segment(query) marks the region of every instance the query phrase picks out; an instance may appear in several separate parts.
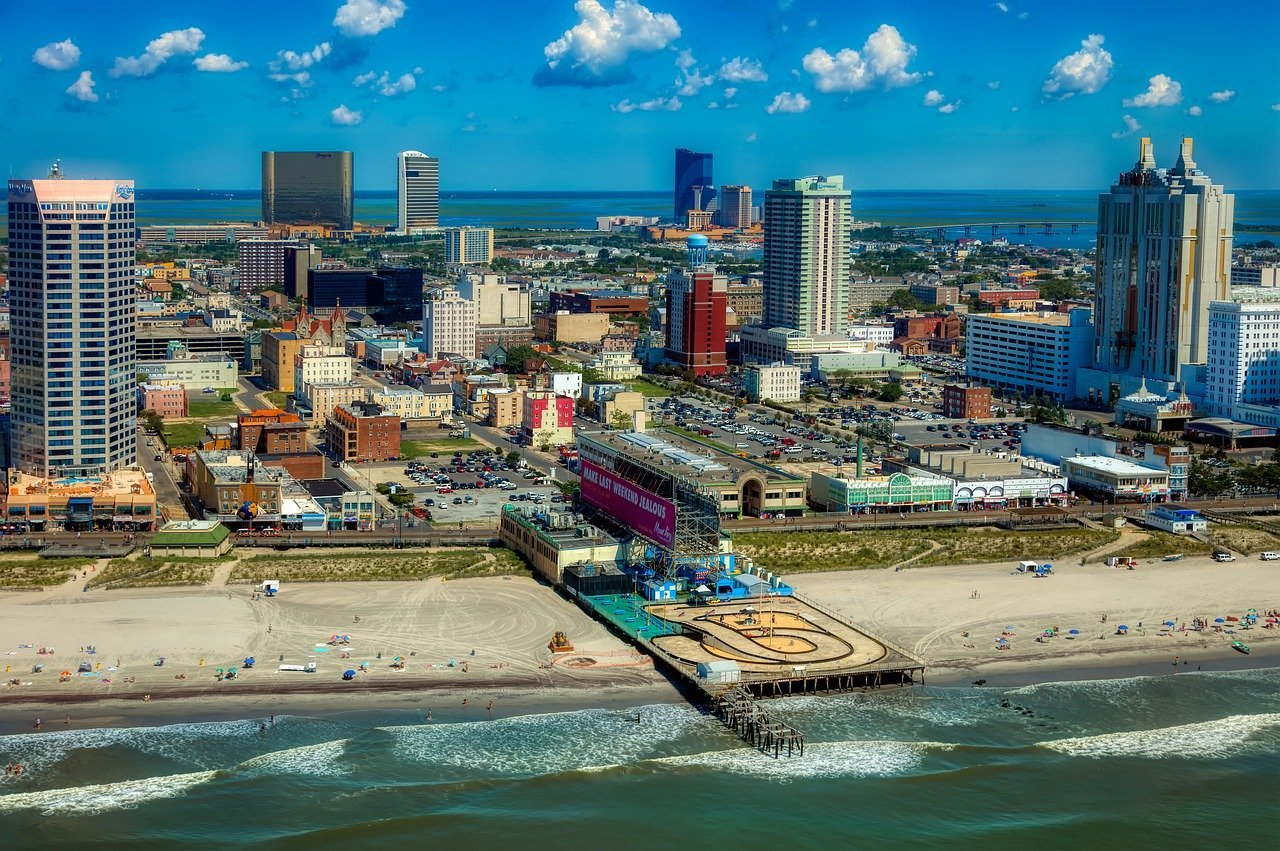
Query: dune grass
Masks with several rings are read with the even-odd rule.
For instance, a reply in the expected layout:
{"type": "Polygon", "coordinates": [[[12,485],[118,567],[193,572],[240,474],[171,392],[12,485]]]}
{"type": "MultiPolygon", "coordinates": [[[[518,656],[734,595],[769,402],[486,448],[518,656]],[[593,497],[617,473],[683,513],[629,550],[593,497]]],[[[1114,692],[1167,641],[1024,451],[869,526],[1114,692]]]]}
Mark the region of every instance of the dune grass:
{"type": "Polygon", "coordinates": [[[75,572],[82,570],[93,564],[95,560],[88,558],[39,558],[34,551],[24,551],[20,553],[6,553],[0,556],[0,590],[38,590],[62,584],[75,572]]]}
{"type": "Polygon", "coordinates": [[[216,559],[180,558],[143,558],[134,559],[124,558],[112,559],[104,569],[91,577],[87,587],[112,589],[175,586],[195,586],[208,584],[221,561],[216,559]]]}
{"type": "Polygon", "coordinates": [[[1146,532],[1147,538],[1113,555],[1137,558],[1156,558],[1176,554],[1183,554],[1188,556],[1207,555],[1212,552],[1212,546],[1189,536],[1174,535],[1163,531],[1154,530],[1146,532]]]}
{"type": "Polygon", "coordinates": [[[232,570],[230,581],[255,583],[267,578],[290,582],[381,581],[421,580],[436,576],[456,578],[499,575],[526,572],[527,568],[517,555],[506,549],[480,549],[443,548],[424,550],[400,550],[352,553],[326,553],[307,555],[258,555],[241,561],[232,570]]]}

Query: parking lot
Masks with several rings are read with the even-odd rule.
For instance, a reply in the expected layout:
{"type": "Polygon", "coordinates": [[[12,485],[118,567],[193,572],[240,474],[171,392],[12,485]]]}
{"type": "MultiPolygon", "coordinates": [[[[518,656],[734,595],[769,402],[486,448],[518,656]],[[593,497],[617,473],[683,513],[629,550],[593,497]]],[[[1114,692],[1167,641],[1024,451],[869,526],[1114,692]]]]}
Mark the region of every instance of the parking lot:
{"type": "MultiPolygon", "coordinates": [[[[510,469],[500,456],[456,456],[442,452],[436,458],[426,457],[414,462],[392,462],[359,466],[361,482],[366,476],[373,487],[384,484],[414,494],[414,508],[426,510],[434,523],[453,523],[497,520],[503,504],[527,502],[546,505],[562,500],[559,490],[538,474],[524,469],[510,469]]],[[[414,522],[428,518],[418,517],[414,522]]]]}

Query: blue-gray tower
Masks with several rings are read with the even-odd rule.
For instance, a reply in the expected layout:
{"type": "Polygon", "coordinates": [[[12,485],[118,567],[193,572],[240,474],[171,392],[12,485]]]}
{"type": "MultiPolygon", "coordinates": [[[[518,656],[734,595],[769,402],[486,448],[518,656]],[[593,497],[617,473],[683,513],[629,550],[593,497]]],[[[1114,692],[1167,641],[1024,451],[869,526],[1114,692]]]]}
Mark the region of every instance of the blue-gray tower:
{"type": "Polygon", "coordinates": [[[675,151],[673,220],[677,222],[685,221],[687,212],[692,209],[703,210],[709,209],[716,195],[712,166],[713,157],[712,153],[701,153],[682,148],[675,151]]]}
{"type": "Polygon", "coordinates": [[[708,254],[709,238],[702,234],[692,234],[687,239],[687,250],[690,269],[696,269],[706,265],[708,261],[708,254]]]}

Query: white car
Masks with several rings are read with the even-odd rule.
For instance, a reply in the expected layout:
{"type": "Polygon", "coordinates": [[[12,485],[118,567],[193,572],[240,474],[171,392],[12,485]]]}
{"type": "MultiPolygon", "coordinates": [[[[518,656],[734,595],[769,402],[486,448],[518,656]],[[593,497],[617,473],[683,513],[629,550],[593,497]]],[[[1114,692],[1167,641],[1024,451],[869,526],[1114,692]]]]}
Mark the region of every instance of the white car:
{"type": "Polygon", "coordinates": [[[1258,553],[1261,560],[1267,561],[1280,560],[1280,553],[1268,551],[1258,553]]]}

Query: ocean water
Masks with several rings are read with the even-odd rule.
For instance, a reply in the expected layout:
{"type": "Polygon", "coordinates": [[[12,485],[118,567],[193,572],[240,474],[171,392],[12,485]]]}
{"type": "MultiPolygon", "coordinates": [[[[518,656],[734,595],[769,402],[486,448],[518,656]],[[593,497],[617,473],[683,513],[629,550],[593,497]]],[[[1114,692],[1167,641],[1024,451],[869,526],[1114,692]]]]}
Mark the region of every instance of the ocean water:
{"type": "Polygon", "coordinates": [[[0,738],[0,762],[21,761],[27,770],[0,783],[0,844],[9,849],[94,844],[115,847],[250,845],[320,849],[431,842],[431,847],[557,849],[590,843],[619,850],[724,843],[743,848],[893,846],[896,841],[992,848],[1146,848],[1239,839],[1264,847],[1280,821],[1280,668],[1247,671],[1044,684],[1014,689],[935,687],[772,701],[769,709],[807,733],[805,755],[777,760],[744,747],[714,719],[686,705],[657,705],[628,710],[593,709],[488,720],[452,719],[437,705],[434,724],[411,712],[328,718],[281,716],[262,733],[256,720],[129,729],[57,731],[0,738]]]}
{"type": "MultiPolygon", "coordinates": [[[[1036,246],[1090,248],[1094,242],[1097,191],[861,191],[853,190],[852,207],[855,219],[899,226],[1004,222],[1082,222],[1077,234],[1062,229],[1049,236],[1032,232],[1021,236],[1007,228],[1001,232],[1011,241],[1036,246]]],[[[441,223],[446,226],[467,225],[531,228],[594,228],[596,215],[629,215],[670,216],[671,193],[659,191],[607,192],[472,192],[442,192],[441,223]]],[[[261,214],[259,190],[138,190],[138,224],[256,220],[261,214]]],[[[1236,193],[1236,222],[1267,227],[1265,232],[1237,232],[1236,243],[1280,238],[1280,191],[1242,191],[1236,193]]],[[[395,191],[369,190],[355,192],[355,219],[368,224],[393,224],[396,217],[395,191]]],[[[987,240],[991,235],[989,228],[977,228],[972,235],[987,240]]]]}

